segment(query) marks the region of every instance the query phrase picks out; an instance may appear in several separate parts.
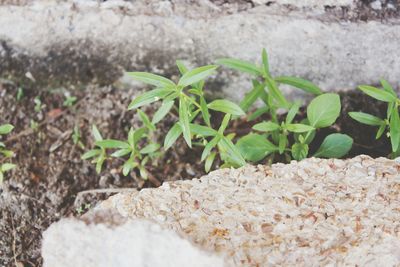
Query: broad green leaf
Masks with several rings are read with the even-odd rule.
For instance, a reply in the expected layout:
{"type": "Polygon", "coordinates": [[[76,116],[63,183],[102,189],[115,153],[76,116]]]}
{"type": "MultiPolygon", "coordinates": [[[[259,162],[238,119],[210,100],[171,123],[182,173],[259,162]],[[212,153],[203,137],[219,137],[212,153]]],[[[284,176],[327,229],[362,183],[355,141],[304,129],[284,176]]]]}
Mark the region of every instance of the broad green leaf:
{"type": "Polygon", "coordinates": [[[291,123],[297,114],[299,110],[301,103],[302,102],[295,102],[291,107],[288,112],[286,118],[286,122],[287,124],[291,123]]]}
{"type": "Polygon", "coordinates": [[[265,158],[270,153],[278,151],[278,148],[266,139],[264,136],[256,134],[249,134],[240,138],[236,145],[241,154],[245,159],[249,161],[256,162],[261,160],[265,158]]]}
{"type": "Polygon", "coordinates": [[[217,64],[223,65],[230,68],[237,70],[254,75],[258,76],[262,75],[262,72],[260,68],[254,64],[250,62],[242,60],[226,58],[222,59],[217,60],[217,64]]]}
{"type": "Polygon", "coordinates": [[[227,152],[227,155],[231,161],[239,166],[243,166],[247,164],[246,163],[240,152],[237,148],[232,142],[232,141],[225,137],[222,137],[218,144],[227,152]]]}
{"type": "Polygon", "coordinates": [[[322,94],[321,90],[318,86],[311,82],[307,80],[301,78],[285,76],[280,76],[282,77],[276,77],[275,80],[277,82],[289,85],[313,94],[318,95],[322,94]]]}
{"type": "Polygon", "coordinates": [[[258,131],[266,132],[270,132],[278,130],[280,127],[279,125],[273,122],[269,121],[268,122],[264,122],[256,124],[251,128],[258,131]]]}
{"type": "Polygon", "coordinates": [[[236,104],[228,100],[224,99],[219,99],[213,101],[207,105],[209,109],[210,109],[222,112],[229,114],[236,115],[238,116],[245,115],[244,111],[236,104]]]}
{"type": "Polygon", "coordinates": [[[140,151],[141,154],[146,154],[153,153],[159,149],[160,147],[160,145],[156,143],[152,143],[154,144],[149,144],[142,149],[140,151]]]}
{"type": "Polygon", "coordinates": [[[203,161],[210,153],[213,148],[217,145],[221,138],[220,136],[216,136],[209,142],[208,142],[204,148],[204,149],[201,156],[201,161],[203,161]]]}
{"type": "Polygon", "coordinates": [[[199,82],[212,74],[218,66],[213,65],[209,65],[207,66],[203,66],[186,72],[180,79],[178,85],[181,86],[185,87],[196,83],[199,82]]]}
{"type": "Polygon", "coordinates": [[[14,164],[9,163],[5,163],[1,165],[0,170],[1,172],[5,172],[15,168],[17,166],[14,164]]]}
{"type": "Polygon", "coordinates": [[[384,90],[379,89],[374,87],[365,85],[361,85],[361,86],[357,87],[361,90],[366,94],[378,100],[386,102],[393,102],[397,100],[397,97],[395,96],[391,93],[384,90]]]}
{"type": "Polygon", "coordinates": [[[279,137],[279,153],[281,154],[285,151],[286,145],[287,147],[288,141],[287,136],[284,134],[280,134],[279,137]]]}
{"type": "Polygon", "coordinates": [[[400,142],[400,123],[399,112],[397,106],[395,106],[392,111],[390,119],[390,139],[393,153],[394,152],[396,152],[398,150],[400,142]]]}
{"type": "Polygon", "coordinates": [[[112,157],[122,157],[127,155],[133,151],[130,149],[120,149],[111,154],[112,157]]]}
{"type": "Polygon", "coordinates": [[[207,158],[205,162],[205,170],[207,174],[209,172],[211,168],[213,163],[216,156],[216,152],[212,152],[207,158]]]}
{"type": "Polygon", "coordinates": [[[157,88],[159,89],[154,89],[150,91],[148,91],[142,94],[136,98],[129,104],[128,109],[129,110],[131,110],[154,102],[164,98],[173,91],[170,89],[161,89],[157,88]]]}
{"type": "Polygon", "coordinates": [[[332,93],[327,93],[322,95],[318,96],[311,101],[307,108],[307,117],[310,125],[316,128],[320,128],[327,127],[333,124],[340,115],[341,106],[340,99],[339,95],[332,93]]]}
{"type": "Polygon", "coordinates": [[[157,111],[154,115],[152,119],[152,124],[155,124],[161,121],[169,112],[174,104],[174,101],[164,101],[160,108],[157,111]]]}
{"type": "Polygon", "coordinates": [[[350,117],[359,122],[367,125],[376,126],[380,126],[384,121],[378,117],[375,116],[367,113],[361,112],[350,112],[348,113],[350,117]]]}
{"type": "Polygon", "coordinates": [[[273,79],[268,76],[265,77],[265,82],[270,94],[277,102],[280,108],[286,108],[290,105],[289,104],[273,79]]]}
{"type": "Polygon", "coordinates": [[[104,140],[96,141],[95,144],[100,147],[105,148],[121,148],[119,149],[127,148],[129,149],[130,147],[128,143],[122,141],[110,139],[106,139],[104,140]]]}
{"type": "Polygon", "coordinates": [[[183,136],[186,142],[190,148],[192,147],[191,140],[191,136],[189,122],[189,110],[185,98],[181,97],[179,103],[179,119],[182,129],[183,136]]]}
{"type": "Polygon", "coordinates": [[[296,144],[293,144],[291,149],[292,157],[296,160],[301,160],[307,157],[309,149],[309,146],[306,144],[298,143],[294,143],[296,144]]]}
{"type": "Polygon", "coordinates": [[[286,129],[291,132],[300,133],[311,131],[315,129],[314,127],[307,125],[297,123],[299,124],[286,124],[286,129]]]}
{"type": "Polygon", "coordinates": [[[182,133],[182,131],[181,127],[179,123],[176,123],[168,132],[165,138],[164,142],[164,146],[165,150],[168,150],[176,141],[182,133]]]}
{"type": "Polygon", "coordinates": [[[86,160],[94,157],[100,154],[101,152],[101,150],[99,149],[93,149],[91,150],[90,150],[83,154],[81,157],[82,160],[86,160]]]}
{"type": "Polygon", "coordinates": [[[188,70],[187,68],[181,60],[177,60],[176,62],[176,66],[177,65],[179,70],[182,75],[184,75],[188,70]]]}
{"type": "Polygon", "coordinates": [[[265,48],[262,51],[262,56],[263,70],[265,75],[270,76],[269,65],[268,55],[265,48]]]}
{"type": "Polygon", "coordinates": [[[5,125],[0,125],[0,135],[7,134],[11,132],[14,128],[14,126],[10,124],[3,124],[5,125]]]}
{"type": "Polygon", "coordinates": [[[320,147],[314,155],[314,157],[333,158],[340,158],[347,154],[350,150],[352,146],[353,142],[352,138],[345,134],[334,133],[327,136],[322,143],[320,147]]]}
{"type": "Polygon", "coordinates": [[[191,122],[190,127],[191,132],[197,135],[200,135],[204,137],[210,136],[214,136],[218,134],[219,133],[215,130],[207,126],[203,126],[198,124],[192,124],[191,122]]]}
{"type": "Polygon", "coordinates": [[[211,126],[210,117],[210,116],[207,105],[205,98],[202,96],[200,96],[200,104],[202,115],[203,118],[205,123],[209,126],[211,126]]]}
{"type": "Polygon", "coordinates": [[[127,74],[137,80],[147,84],[153,85],[159,87],[175,87],[175,83],[172,81],[164,77],[150,73],[144,72],[127,72],[127,74]]]}

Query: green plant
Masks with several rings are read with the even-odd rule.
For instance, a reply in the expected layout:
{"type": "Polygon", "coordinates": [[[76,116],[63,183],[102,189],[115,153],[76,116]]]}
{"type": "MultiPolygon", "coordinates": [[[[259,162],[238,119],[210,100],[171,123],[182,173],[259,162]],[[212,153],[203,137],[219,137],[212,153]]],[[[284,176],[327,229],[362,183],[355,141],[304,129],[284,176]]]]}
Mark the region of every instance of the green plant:
{"type": "Polygon", "coordinates": [[[63,106],[68,107],[70,107],[74,105],[77,100],[77,97],[68,95],[66,95],[66,98],[64,102],[63,101],[63,106]]]}
{"type": "MultiPolygon", "coordinates": [[[[284,76],[272,78],[269,69],[267,52],[263,49],[261,66],[235,59],[221,59],[217,63],[251,74],[255,76],[252,89],[238,105],[226,99],[218,99],[208,103],[204,95],[205,79],[214,73],[218,66],[212,65],[189,69],[180,61],[175,62],[181,75],[176,82],[158,75],[142,72],[128,72],[133,78],[154,87],[154,88],[138,96],[129,104],[128,109],[132,110],[136,109],[143,123],[144,127],[129,132],[127,141],[109,139],[96,141],[97,148],[85,154],[83,158],[96,157],[107,149],[119,149],[111,155],[117,157],[129,156],[123,165],[123,174],[128,174],[131,169],[139,168],[140,172],[144,169],[148,159],[153,157],[144,154],[156,153],[153,158],[162,155],[161,149],[156,143],[152,143],[149,134],[156,130],[156,126],[168,113],[177,118],[176,122],[169,130],[164,139],[164,151],[169,150],[181,135],[189,147],[198,146],[203,149],[201,160],[205,162],[205,170],[209,172],[217,156],[222,161],[223,165],[237,167],[245,165],[246,161],[259,161],[267,157],[273,162],[275,154],[283,154],[288,161],[292,158],[300,160],[308,156],[309,152],[309,145],[313,140],[318,129],[330,126],[335,122],[340,113],[340,97],[336,94],[324,94],[315,84],[300,78],[284,76]],[[239,138],[233,133],[225,133],[231,121],[246,115],[259,98],[264,105],[248,116],[248,120],[254,120],[267,112],[270,120],[254,125],[253,129],[261,133],[252,133],[239,138]],[[284,96],[279,87],[280,84],[286,84],[316,95],[307,108],[307,118],[300,121],[296,121],[301,106],[300,102],[291,103],[284,96]],[[151,120],[147,116],[140,108],[158,101],[162,102],[151,120]],[[218,123],[211,120],[211,111],[225,114],[217,129],[212,128],[218,123]],[[142,148],[137,147],[140,139],[144,139],[143,144],[149,143],[146,147],[142,148]],[[278,111],[288,111],[284,120],[278,111]]],[[[321,157],[341,157],[347,153],[351,147],[353,141],[349,136],[341,134],[333,134],[326,137],[321,146],[313,155],[321,157]]],[[[101,156],[96,162],[101,164],[104,160],[101,156]]]]}
{"type": "MultiPolygon", "coordinates": [[[[309,81],[300,78],[287,76],[272,77],[270,72],[267,53],[264,48],[262,52],[262,65],[257,65],[250,62],[234,59],[221,59],[217,62],[223,65],[255,76],[253,87],[240,104],[243,110],[248,111],[259,98],[264,104],[247,118],[251,121],[267,113],[270,120],[253,125],[253,129],[263,134],[251,133],[239,139],[237,146],[246,160],[256,162],[269,156],[269,161],[273,161],[276,154],[284,155],[286,160],[294,159],[299,160],[306,158],[309,153],[309,145],[313,140],[318,129],[332,126],[340,114],[341,105],[339,95],[330,93],[324,94],[317,86],[309,81]],[[295,123],[296,117],[299,113],[301,102],[290,103],[279,88],[279,84],[285,84],[316,95],[307,108],[307,118],[295,123]],[[278,115],[278,110],[287,112],[285,119],[278,115]]],[[[350,150],[353,141],[349,136],[342,134],[333,134],[326,137],[321,146],[312,156],[325,157],[342,157],[350,150]],[[335,145],[336,141],[341,145],[335,145]]]]}
{"type": "Polygon", "coordinates": [[[34,104],[35,102],[34,111],[36,112],[40,112],[44,107],[44,105],[43,105],[41,100],[39,96],[38,96],[34,98],[34,104]]]}
{"type": "MultiPolygon", "coordinates": [[[[3,162],[7,159],[11,158],[14,154],[12,151],[6,149],[5,143],[1,142],[0,143],[0,153],[3,157],[3,159],[0,158],[0,184],[1,184],[4,178],[4,173],[16,167],[16,165],[8,162],[3,162]]],[[[3,124],[5,125],[0,125],[0,136],[8,134],[12,131],[14,127],[12,125],[8,124],[3,124]]]]}
{"type": "Polygon", "coordinates": [[[387,107],[386,118],[382,119],[376,116],[367,113],[361,112],[349,112],[349,116],[355,120],[359,122],[364,124],[378,127],[376,139],[379,139],[386,130],[387,135],[390,139],[392,151],[391,156],[392,158],[396,157],[400,155],[400,119],[399,110],[400,100],[390,84],[386,80],[381,80],[382,89],[377,88],[372,86],[364,85],[359,86],[359,89],[369,96],[373,98],[387,103],[387,107]]]}

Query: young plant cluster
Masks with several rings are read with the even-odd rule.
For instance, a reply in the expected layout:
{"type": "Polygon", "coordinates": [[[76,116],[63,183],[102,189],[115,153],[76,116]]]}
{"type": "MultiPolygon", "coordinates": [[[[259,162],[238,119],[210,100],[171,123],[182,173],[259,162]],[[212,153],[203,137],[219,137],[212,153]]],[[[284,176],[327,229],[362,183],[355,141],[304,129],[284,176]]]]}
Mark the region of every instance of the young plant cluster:
{"type": "MultiPolygon", "coordinates": [[[[82,155],[84,159],[93,159],[99,173],[106,158],[115,157],[123,159],[122,169],[124,175],[128,175],[132,170],[137,169],[145,180],[148,175],[146,168],[150,160],[159,157],[182,137],[190,148],[196,146],[202,149],[201,161],[204,161],[206,172],[210,171],[217,157],[222,163],[222,167],[240,167],[249,162],[257,162],[263,160],[273,162],[278,155],[288,160],[294,159],[299,160],[310,156],[309,148],[314,139],[317,130],[333,125],[341,112],[340,98],[337,94],[329,93],[324,94],[315,84],[301,78],[285,76],[275,77],[270,74],[267,53],[262,50],[262,64],[258,65],[238,59],[219,59],[217,64],[247,73],[253,76],[253,86],[239,105],[226,99],[218,99],[208,102],[204,95],[205,79],[216,72],[218,65],[210,65],[189,69],[181,61],[177,61],[177,66],[181,75],[176,82],[161,76],[144,72],[133,72],[127,73],[137,80],[155,87],[135,98],[129,105],[128,110],[136,110],[143,123],[143,127],[129,131],[127,140],[103,139],[96,127],[92,127],[96,148],[82,155]],[[286,99],[280,88],[281,83],[303,90],[315,96],[307,108],[306,118],[299,119],[301,102],[291,102],[286,99]],[[238,136],[234,133],[227,133],[227,128],[232,121],[244,117],[250,122],[262,116],[268,120],[255,124],[252,132],[244,136],[238,136]],[[155,142],[154,135],[157,125],[167,114],[175,114],[177,118],[176,122],[169,130],[165,137],[163,147],[155,142]],[[155,102],[161,102],[158,109],[150,120],[141,108],[155,102]],[[217,112],[223,113],[221,122],[210,117],[217,112]],[[251,113],[256,102],[261,102],[262,106],[251,113]],[[286,113],[285,117],[278,115],[286,113]],[[107,153],[111,148],[112,154],[107,153]]],[[[351,148],[353,142],[352,138],[344,134],[332,134],[326,137],[317,151],[311,156],[332,158],[344,156],[351,148]]]]}
{"type": "Polygon", "coordinates": [[[369,96],[373,98],[387,103],[387,109],[386,118],[382,119],[373,115],[367,113],[361,112],[350,112],[349,115],[355,120],[359,122],[364,124],[378,127],[376,139],[378,139],[386,132],[387,137],[390,138],[392,152],[390,156],[393,158],[400,156],[400,119],[399,110],[400,100],[390,84],[386,80],[381,80],[382,89],[370,86],[365,85],[359,86],[359,89],[369,96]]]}
{"type": "MultiPolygon", "coordinates": [[[[0,184],[1,184],[4,178],[4,174],[12,169],[16,167],[16,165],[6,161],[10,159],[14,154],[13,152],[7,149],[4,143],[0,141],[0,184]]],[[[10,124],[3,124],[5,125],[0,125],[0,136],[8,134],[12,131],[14,127],[10,124]]]]}

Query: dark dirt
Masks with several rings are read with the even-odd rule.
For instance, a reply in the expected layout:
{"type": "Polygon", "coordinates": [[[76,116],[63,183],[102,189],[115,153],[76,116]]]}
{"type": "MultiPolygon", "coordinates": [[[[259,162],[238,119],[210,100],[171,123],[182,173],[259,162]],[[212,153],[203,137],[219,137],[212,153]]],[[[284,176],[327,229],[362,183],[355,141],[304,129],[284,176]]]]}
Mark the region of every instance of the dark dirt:
{"type": "MultiPolygon", "coordinates": [[[[128,90],[118,90],[112,87],[95,87],[80,91],[71,91],[79,100],[73,107],[63,107],[66,91],[61,89],[50,92],[37,89],[25,88],[23,97],[18,101],[16,97],[18,86],[5,83],[0,85],[0,123],[13,123],[17,128],[5,139],[10,149],[14,150],[16,154],[12,161],[19,167],[8,174],[0,190],[0,266],[40,266],[42,261],[40,254],[41,234],[51,223],[63,217],[80,214],[98,201],[107,198],[111,193],[93,194],[86,194],[76,202],[77,194],[83,190],[155,187],[163,181],[185,179],[204,175],[203,166],[199,161],[201,151],[189,151],[182,140],[155,166],[149,169],[155,178],[152,182],[143,180],[134,172],[127,177],[123,176],[117,162],[108,163],[100,175],[96,174],[94,167],[91,163],[80,159],[84,150],[72,141],[72,131],[76,125],[79,129],[82,143],[88,148],[92,147],[90,128],[92,124],[96,124],[106,138],[124,138],[130,126],[134,127],[138,125],[133,112],[127,112],[126,107],[136,92],[128,90]],[[38,95],[41,99],[43,108],[36,112],[34,100],[38,95]],[[32,120],[41,125],[33,132],[30,127],[32,120]]],[[[350,134],[355,139],[355,145],[349,156],[368,154],[374,157],[389,155],[390,147],[386,138],[375,141],[375,128],[356,123],[347,116],[347,112],[353,110],[362,110],[382,117],[386,111],[384,106],[357,92],[342,94],[343,113],[334,127],[318,132],[317,143],[322,141],[323,136],[331,132],[339,131],[350,134]]],[[[160,139],[164,136],[175,118],[169,117],[161,127],[160,139]]],[[[239,131],[241,126],[249,124],[242,121],[229,131],[239,131]]]]}

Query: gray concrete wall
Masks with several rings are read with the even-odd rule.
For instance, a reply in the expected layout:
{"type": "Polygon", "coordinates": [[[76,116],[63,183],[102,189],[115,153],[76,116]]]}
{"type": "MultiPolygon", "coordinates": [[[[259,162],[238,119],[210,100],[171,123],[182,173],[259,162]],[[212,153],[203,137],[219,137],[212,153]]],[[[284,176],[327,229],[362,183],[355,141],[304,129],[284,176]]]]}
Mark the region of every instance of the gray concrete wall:
{"type": "MultiPolygon", "coordinates": [[[[174,63],[176,59],[184,59],[195,65],[208,64],[220,57],[234,57],[255,61],[259,60],[261,50],[264,46],[269,53],[272,73],[278,75],[295,75],[310,79],[326,90],[350,89],[361,83],[374,84],[383,76],[396,86],[400,85],[400,22],[398,14],[399,8],[388,2],[368,9],[361,5],[363,1],[342,0],[338,1],[295,1],[291,0],[271,1],[256,0],[251,3],[243,1],[233,1],[229,4],[221,4],[217,1],[193,1],[185,0],[163,1],[108,1],[103,3],[90,1],[3,1],[0,5],[0,76],[44,85],[89,83],[109,84],[119,79],[124,70],[144,70],[169,75],[177,72],[174,63]]],[[[213,90],[221,90],[234,98],[240,97],[249,83],[249,77],[220,69],[211,86],[213,90]]]]}

